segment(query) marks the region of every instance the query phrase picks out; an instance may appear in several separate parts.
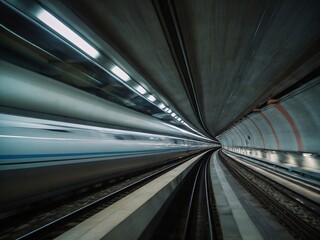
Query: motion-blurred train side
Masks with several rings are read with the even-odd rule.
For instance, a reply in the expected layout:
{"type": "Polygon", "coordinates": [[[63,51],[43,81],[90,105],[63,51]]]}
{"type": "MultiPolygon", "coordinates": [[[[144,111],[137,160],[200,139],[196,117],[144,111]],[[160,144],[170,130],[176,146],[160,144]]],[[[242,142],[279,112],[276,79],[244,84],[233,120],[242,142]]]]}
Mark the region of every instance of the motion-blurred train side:
{"type": "Polygon", "coordinates": [[[167,162],[213,146],[209,139],[178,128],[152,117],[115,104],[83,91],[39,74],[0,60],[0,128],[0,219],[2,213],[14,208],[46,198],[59,195],[78,188],[117,177],[124,174],[167,162]]]}
{"type": "Polygon", "coordinates": [[[106,128],[25,117],[4,114],[0,114],[0,144],[1,148],[0,161],[0,179],[1,203],[0,213],[12,208],[79,188],[99,181],[106,180],[131,172],[136,171],[187,156],[192,153],[208,148],[211,144],[195,140],[180,137],[106,128]]]}

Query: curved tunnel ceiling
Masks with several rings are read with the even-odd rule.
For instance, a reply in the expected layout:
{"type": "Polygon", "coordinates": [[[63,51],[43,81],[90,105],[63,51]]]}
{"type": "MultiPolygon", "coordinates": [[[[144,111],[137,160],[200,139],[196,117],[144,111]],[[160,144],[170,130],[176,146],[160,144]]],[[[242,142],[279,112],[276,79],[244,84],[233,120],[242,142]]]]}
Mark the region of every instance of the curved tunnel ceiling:
{"type": "Polygon", "coordinates": [[[123,67],[127,64],[143,78],[139,79],[146,87],[151,86],[163,97],[163,101],[169,103],[192,124],[197,128],[214,136],[222,132],[231,124],[252,111],[252,110],[296,83],[306,81],[312,76],[319,74],[320,58],[320,1],[316,0],[296,1],[292,0],[282,1],[239,1],[231,0],[225,1],[187,0],[166,1],[146,0],[108,1],[66,0],[59,2],[49,3],[45,1],[39,1],[54,8],[62,15],[67,15],[70,10],[84,23],[119,54],[125,62],[114,57],[123,67]]]}

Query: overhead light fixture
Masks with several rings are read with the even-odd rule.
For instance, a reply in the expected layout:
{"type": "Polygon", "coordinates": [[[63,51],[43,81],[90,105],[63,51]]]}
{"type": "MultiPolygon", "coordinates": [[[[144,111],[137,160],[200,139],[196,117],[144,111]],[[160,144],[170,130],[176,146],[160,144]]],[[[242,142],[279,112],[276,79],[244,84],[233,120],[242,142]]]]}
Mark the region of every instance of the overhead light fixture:
{"type": "Polygon", "coordinates": [[[171,116],[174,117],[177,115],[175,113],[171,113],[171,116]]]}
{"type": "Polygon", "coordinates": [[[111,68],[111,71],[117,76],[124,81],[128,81],[130,80],[130,76],[120,68],[117,66],[115,66],[111,68]]]}
{"type": "Polygon", "coordinates": [[[176,119],[179,121],[181,121],[181,118],[176,119]]]}
{"type": "Polygon", "coordinates": [[[139,93],[144,94],[146,93],[146,91],[142,86],[138,86],[135,88],[139,93]]]}
{"type": "Polygon", "coordinates": [[[172,114],[172,110],[168,108],[167,112],[170,114],[171,112],[172,114]]]}
{"type": "Polygon", "coordinates": [[[149,95],[148,97],[148,101],[149,100],[152,102],[156,101],[156,99],[153,95],[149,95]]]}
{"type": "Polygon", "coordinates": [[[165,107],[165,105],[161,103],[159,106],[160,109],[164,109],[165,107]]]}
{"type": "Polygon", "coordinates": [[[308,157],[312,156],[312,153],[303,153],[303,156],[308,157]]]}
{"type": "Polygon", "coordinates": [[[40,20],[52,29],[58,33],[69,41],[88,55],[92,57],[92,58],[96,58],[100,56],[99,52],[83,39],[77,34],[55,17],[47,11],[43,9],[37,14],[37,18],[40,20]]]}

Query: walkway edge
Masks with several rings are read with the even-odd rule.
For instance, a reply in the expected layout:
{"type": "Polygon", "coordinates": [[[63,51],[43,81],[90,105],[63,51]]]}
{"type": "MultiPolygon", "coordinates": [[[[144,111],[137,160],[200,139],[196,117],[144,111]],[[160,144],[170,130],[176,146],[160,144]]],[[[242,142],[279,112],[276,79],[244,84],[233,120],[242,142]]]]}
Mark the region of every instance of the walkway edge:
{"type": "Polygon", "coordinates": [[[216,196],[216,202],[222,230],[223,238],[226,239],[249,239],[256,240],[263,239],[259,231],[243,207],[240,201],[232,189],[218,161],[218,150],[212,155],[211,162],[211,178],[213,186],[214,191],[216,196]],[[215,191],[220,187],[219,197],[215,191]]]}
{"type": "Polygon", "coordinates": [[[75,239],[109,239],[138,239],[141,234],[161,208],[170,195],[182,181],[195,164],[207,151],[186,162],[174,169],[149,183],[110,206],[58,237],[59,240],[66,239],[70,240],[75,239]]]}

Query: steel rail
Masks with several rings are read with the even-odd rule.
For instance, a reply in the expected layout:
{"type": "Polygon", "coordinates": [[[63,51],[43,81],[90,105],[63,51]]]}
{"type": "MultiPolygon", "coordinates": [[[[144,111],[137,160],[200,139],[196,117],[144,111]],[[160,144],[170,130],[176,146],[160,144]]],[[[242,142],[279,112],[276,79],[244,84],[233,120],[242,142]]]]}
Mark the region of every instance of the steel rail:
{"type": "Polygon", "coordinates": [[[204,194],[205,198],[205,204],[206,208],[207,216],[206,222],[208,227],[208,231],[209,239],[214,239],[214,235],[212,227],[211,211],[210,202],[208,182],[207,183],[208,175],[207,176],[208,169],[209,157],[205,156],[206,159],[203,159],[203,160],[198,168],[197,173],[194,179],[195,179],[194,182],[190,196],[190,201],[188,205],[188,211],[186,216],[186,220],[185,227],[182,234],[182,238],[180,239],[186,239],[191,238],[187,235],[191,233],[188,231],[196,226],[190,226],[192,219],[192,212],[196,205],[196,194],[204,194]],[[200,190],[202,180],[204,185],[200,190]],[[200,172],[204,170],[203,174],[200,172]]]}
{"type": "Polygon", "coordinates": [[[125,192],[126,191],[152,179],[160,175],[169,170],[174,168],[187,160],[183,161],[173,164],[165,168],[153,173],[150,175],[136,181],[103,197],[92,202],[67,214],[48,223],[32,231],[15,239],[19,240],[34,239],[52,230],[81,215],[86,213],[86,212],[91,210],[103,203],[113,198],[117,195],[125,192]]]}
{"type": "MultiPolygon", "coordinates": [[[[251,179],[250,179],[237,168],[228,163],[226,159],[231,158],[221,154],[221,151],[219,151],[219,157],[221,161],[236,179],[255,197],[268,209],[295,234],[302,239],[317,239],[320,235],[318,231],[309,224],[302,220],[301,218],[285,207],[275,199],[267,194],[265,190],[261,189],[260,187],[253,183],[251,179]]],[[[245,166],[242,167],[252,174],[258,179],[271,187],[275,189],[282,194],[290,199],[293,199],[286,193],[278,189],[274,186],[274,182],[269,181],[265,180],[268,178],[259,177],[259,174],[249,170],[247,170],[245,166]]],[[[301,205],[301,202],[294,201],[298,203],[297,204],[301,205]]]]}

